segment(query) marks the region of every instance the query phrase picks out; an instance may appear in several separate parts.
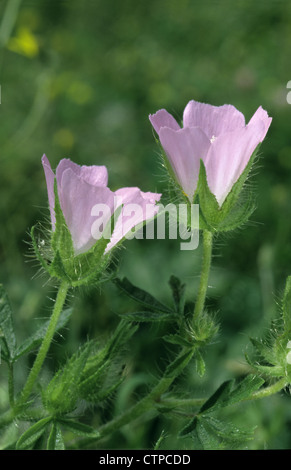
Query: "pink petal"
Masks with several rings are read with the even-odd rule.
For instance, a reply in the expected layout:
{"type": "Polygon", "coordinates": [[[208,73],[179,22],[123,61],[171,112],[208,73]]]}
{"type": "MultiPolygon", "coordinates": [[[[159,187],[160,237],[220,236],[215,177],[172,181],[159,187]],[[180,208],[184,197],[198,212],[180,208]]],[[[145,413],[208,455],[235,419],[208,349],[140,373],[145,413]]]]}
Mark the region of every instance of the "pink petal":
{"type": "Polygon", "coordinates": [[[82,167],[81,165],[81,170],[80,177],[86,181],[88,183],[97,186],[97,185],[102,186],[107,186],[108,182],[108,172],[106,167],[104,166],[87,166],[83,165],[82,167]]]}
{"type": "Polygon", "coordinates": [[[223,133],[232,131],[238,128],[241,128],[245,126],[245,120],[243,114],[232,105],[214,106],[198,102],[191,100],[185,108],[183,116],[183,127],[200,127],[210,139],[218,136],[223,133]]]}
{"type": "Polygon", "coordinates": [[[179,183],[184,191],[191,201],[197,186],[200,166],[200,159],[205,160],[209,149],[212,144],[205,134],[200,128],[185,128],[175,131],[172,129],[164,127],[160,131],[160,141],[167,155],[179,183]]]}
{"type": "Polygon", "coordinates": [[[85,180],[88,184],[96,185],[107,186],[108,180],[108,174],[107,170],[105,166],[80,166],[73,162],[69,159],[62,159],[58,165],[56,170],[56,174],[58,185],[58,187],[61,183],[62,177],[63,172],[68,168],[69,168],[78,176],[85,180]]]}
{"type": "Polygon", "coordinates": [[[160,130],[162,127],[166,127],[170,128],[174,130],[179,130],[180,128],[179,124],[177,122],[173,117],[172,115],[168,113],[165,109],[161,109],[154,114],[153,115],[149,115],[149,119],[157,134],[159,134],[160,130]]]}
{"type": "Polygon", "coordinates": [[[114,194],[110,189],[105,186],[94,186],[88,183],[74,172],[71,167],[67,167],[62,173],[60,196],[60,203],[68,227],[72,237],[74,247],[76,254],[83,253],[92,247],[96,242],[91,233],[93,223],[97,218],[91,215],[93,207],[97,204],[106,204],[110,210],[110,214],[113,214],[114,200],[114,194]]]}
{"type": "Polygon", "coordinates": [[[249,121],[248,126],[254,124],[259,121],[261,121],[264,123],[265,131],[262,135],[262,137],[261,141],[264,139],[272,121],[272,118],[269,117],[267,112],[260,106],[249,121]]]}
{"type": "Polygon", "coordinates": [[[129,231],[143,222],[152,218],[158,213],[158,206],[156,206],[156,202],[160,200],[161,194],[146,192],[142,192],[139,188],[133,187],[129,188],[121,188],[115,192],[116,208],[123,204],[125,204],[117,220],[110,242],[106,248],[106,252],[110,250],[115,245],[126,236],[129,231]]]}
{"type": "Polygon", "coordinates": [[[43,155],[42,159],[42,163],[45,175],[47,187],[49,206],[50,210],[51,220],[53,231],[55,228],[55,223],[56,221],[54,209],[55,205],[54,186],[55,175],[54,174],[51,168],[50,162],[46,156],[47,155],[43,155]]]}
{"type": "Polygon", "coordinates": [[[219,204],[221,206],[232,187],[244,170],[252,154],[259,143],[262,140],[265,133],[265,126],[263,121],[258,121],[243,128],[218,136],[211,145],[210,149],[205,162],[207,175],[208,184],[211,191],[216,197],[219,204]]]}

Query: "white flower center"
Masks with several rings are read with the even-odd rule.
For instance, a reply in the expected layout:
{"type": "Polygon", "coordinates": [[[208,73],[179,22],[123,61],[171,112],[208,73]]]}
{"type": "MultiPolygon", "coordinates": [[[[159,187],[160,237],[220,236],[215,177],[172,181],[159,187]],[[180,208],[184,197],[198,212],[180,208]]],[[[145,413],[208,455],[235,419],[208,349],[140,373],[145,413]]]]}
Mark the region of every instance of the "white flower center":
{"type": "Polygon", "coordinates": [[[216,140],[216,136],[213,135],[210,140],[211,144],[212,143],[216,140]]]}

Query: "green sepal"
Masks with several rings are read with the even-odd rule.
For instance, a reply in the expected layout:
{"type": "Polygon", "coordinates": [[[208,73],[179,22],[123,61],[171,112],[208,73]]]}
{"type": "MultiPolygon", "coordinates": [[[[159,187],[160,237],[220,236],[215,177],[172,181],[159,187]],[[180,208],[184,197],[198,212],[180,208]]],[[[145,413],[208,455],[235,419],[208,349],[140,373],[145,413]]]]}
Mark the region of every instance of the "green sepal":
{"type": "Polygon", "coordinates": [[[206,369],[205,361],[204,360],[202,355],[198,349],[195,354],[196,368],[197,374],[198,372],[199,377],[203,377],[205,373],[206,369]]]}
{"type": "Polygon", "coordinates": [[[64,280],[69,283],[72,284],[72,280],[68,274],[63,263],[63,259],[58,249],[55,253],[55,254],[54,258],[50,266],[50,273],[52,277],[56,277],[59,279],[64,280]]]}
{"type": "Polygon", "coordinates": [[[169,343],[181,346],[187,348],[193,348],[193,343],[189,341],[183,337],[177,334],[171,334],[163,336],[164,341],[165,341],[169,343]]]}
{"type": "Polygon", "coordinates": [[[30,235],[32,242],[32,246],[35,254],[42,267],[43,268],[50,273],[50,263],[48,263],[48,261],[41,252],[38,245],[35,235],[35,230],[36,226],[32,226],[30,233],[30,235]]]}
{"type": "Polygon", "coordinates": [[[200,210],[200,214],[206,226],[209,231],[213,231],[218,225],[221,217],[221,213],[220,208],[215,196],[210,190],[207,181],[206,169],[203,161],[200,159],[200,166],[199,175],[196,193],[194,195],[194,203],[199,203],[200,210]]]}
{"type": "Polygon", "coordinates": [[[270,365],[271,364],[272,365],[276,364],[276,359],[272,346],[265,341],[263,340],[259,340],[255,338],[250,338],[250,340],[255,350],[259,357],[265,361],[270,365]]]}
{"type": "Polygon", "coordinates": [[[278,378],[282,377],[286,374],[285,373],[284,367],[278,365],[268,366],[263,365],[259,364],[258,363],[251,360],[247,354],[245,354],[245,358],[247,362],[253,369],[266,376],[278,378]]]}
{"type": "Polygon", "coordinates": [[[30,449],[32,448],[34,443],[42,436],[52,419],[51,417],[46,417],[37,422],[24,432],[18,440],[16,446],[16,450],[23,450],[30,449]]]}
{"type": "Polygon", "coordinates": [[[67,362],[55,375],[48,385],[42,391],[42,400],[45,408],[54,416],[59,416],[71,412],[75,409],[79,396],[79,387],[81,374],[86,364],[92,345],[89,341],[80,352],[79,351],[72,356],[67,362]]]}
{"type": "MultiPolygon", "coordinates": [[[[75,287],[100,283],[110,278],[107,272],[111,257],[111,252],[105,253],[106,248],[109,242],[123,205],[119,206],[115,212],[113,213],[104,230],[102,237],[96,241],[92,247],[85,252],[80,254],[75,254],[72,238],[61,208],[58,193],[56,179],[54,185],[55,205],[54,210],[56,220],[54,230],[51,235],[49,253],[43,253],[39,247],[35,235],[35,227],[32,227],[31,232],[32,246],[36,256],[42,267],[48,272],[51,277],[66,281],[70,286],[75,287]]],[[[122,242],[120,241],[114,248],[122,242]]]]}

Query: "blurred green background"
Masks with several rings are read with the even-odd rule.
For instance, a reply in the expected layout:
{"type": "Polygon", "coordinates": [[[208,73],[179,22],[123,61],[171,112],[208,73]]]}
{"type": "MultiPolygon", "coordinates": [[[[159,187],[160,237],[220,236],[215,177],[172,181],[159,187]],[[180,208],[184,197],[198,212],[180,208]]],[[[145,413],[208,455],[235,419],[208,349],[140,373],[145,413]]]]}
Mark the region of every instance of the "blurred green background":
{"type": "MultiPolygon", "coordinates": [[[[209,307],[217,313],[222,326],[217,341],[206,351],[207,373],[201,381],[194,370],[187,371],[188,392],[193,396],[207,396],[225,379],[238,375],[243,370],[244,352],[249,350],[249,335],[261,335],[278,312],[277,304],[283,291],[286,277],[291,273],[291,106],[287,102],[287,83],[291,78],[291,2],[282,0],[148,0],[144,2],[133,0],[67,0],[0,0],[0,53],[1,115],[0,138],[0,281],[7,289],[13,307],[19,342],[36,328],[37,322],[49,315],[55,288],[46,278],[37,276],[37,263],[29,260],[28,229],[38,221],[45,223],[48,215],[46,187],[40,158],[45,153],[55,168],[61,158],[68,157],[79,164],[105,164],[109,172],[109,185],[112,190],[125,186],[138,186],[145,191],[165,192],[166,184],[148,115],[164,107],[180,120],[186,103],[192,99],[218,105],[230,103],[243,112],[247,122],[261,104],[274,119],[261,149],[261,157],[250,182],[257,193],[257,209],[248,225],[243,229],[217,240],[208,299],[209,307]]],[[[135,284],[148,290],[162,301],[169,302],[168,278],[173,273],[187,283],[187,297],[193,301],[199,277],[200,249],[191,252],[179,251],[179,241],[135,240],[125,242],[126,249],[120,252],[119,271],[135,284]]],[[[46,366],[47,374],[56,367],[88,337],[107,337],[118,321],[118,314],[135,307],[110,283],[102,288],[73,294],[74,313],[68,328],[53,346],[46,366]]],[[[168,355],[161,340],[162,331],[143,325],[128,347],[129,379],[108,408],[94,411],[93,423],[97,425],[110,415],[129,406],[137,393],[144,391],[163,363],[156,358],[168,355]]],[[[249,448],[291,448],[291,412],[289,396],[282,394],[241,408],[233,418],[245,426],[256,425],[255,439],[249,448]]],[[[129,426],[97,447],[112,448],[151,448],[164,428],[169,431],[163,448],[191,447],[191,442],[181,443],[175,438],[181,422],[163,417],[129,426]]],[[[7,404],[4,364],[0,369],[0,406],[7,404]]],[[[17,370],[17,388],[22,386],[31,358],[17,370]]]]}

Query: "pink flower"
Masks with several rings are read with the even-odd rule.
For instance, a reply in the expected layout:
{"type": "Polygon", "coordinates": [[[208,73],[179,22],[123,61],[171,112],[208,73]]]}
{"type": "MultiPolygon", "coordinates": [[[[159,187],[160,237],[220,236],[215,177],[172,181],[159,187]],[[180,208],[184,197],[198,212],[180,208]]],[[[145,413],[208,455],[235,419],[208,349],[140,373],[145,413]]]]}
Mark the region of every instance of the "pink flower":
{"type": "Polygon", "coordinates": [[[272,120],[260,106],[246,126],[243,114],[232,105],[214,106],[191,100],[186,106],[183,116],[183,127],[181,128],[175,119],[164,109],[160,110],[153,115],[149,116],[150,121],[158,135],[162,146],[174,171],[176,178],[182,189],[192,202],[197,186],[201,159],[203,160],[206,170],[208,186],[221,206],[229,192],[244,170],[251,156],[258,145],[265,137],[272,120]]]}
{"type": "Polygon", "coordinates": [[[156,203],[160,199],[161,194],[143,192],[138,188],[123,188],[113,192],[107,187],[108,179],[108,173],[105,166],[80,166],[67,159],[62,159],[58,165],[55,174],[52,170],[48,159],[44,154],[42,161],[46,179],[52,227],[54,232],[56,226],[54,184],[56,178],[58,196],[64,217],[72,238],[75,254],[83,253],[90,249],[102,235],[102,230],[118,207],[123,204],[121,212],[115,224],[113,233],[105,251],[107,251],[117,244],[126,234],[130,230],[139,224],[155,216],[159,209],[156,203]],[[99,220],[100,233],[91,229],[99,220]],[[105,210],[102,219],[100,219],[100,208],[105,210]],[[139,211],[132,211],[135,207],[139,207],[139,211]]]}

